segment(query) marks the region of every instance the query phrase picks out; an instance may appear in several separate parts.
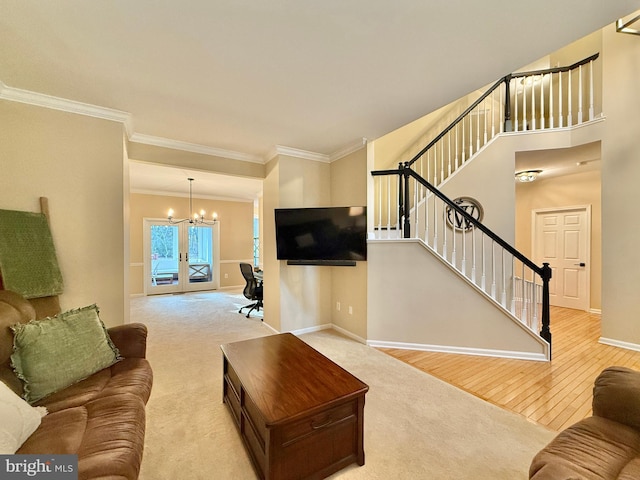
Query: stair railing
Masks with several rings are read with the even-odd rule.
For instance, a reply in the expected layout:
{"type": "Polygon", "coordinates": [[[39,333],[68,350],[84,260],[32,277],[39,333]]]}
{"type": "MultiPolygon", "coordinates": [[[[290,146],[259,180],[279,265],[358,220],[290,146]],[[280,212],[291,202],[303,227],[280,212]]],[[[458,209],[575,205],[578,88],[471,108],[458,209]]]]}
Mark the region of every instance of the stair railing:
{"type": "MultiPolygon", "coordinates": [[[[599,57],[597,53],[570,66],[525,72],[512,73],[501,78],[411,158],[408,163],[425,179],[434,185],[439,186],[499,134],[506,132],[535,131],[575,126],[594,119],[596,114],[594,71],[594,64],[599,57]]],[[[414,151],[419,147],[408,147],[414,151]]]]}
{"type": "Polygon", "coordinates": [[[549,282],[552,273],[549,265],[537,266],[469,214],[469,206],[457,204],[442,194],[434,185],[439,186],[498,135],[507,132],[524,132],[576,126],[595,118],[594,63],[600,55],[595,54],[570,66],[510,74],[502,77],[408,161],[400,164],[398,169],[374,171],[374,239],[420,238],[454,268],[529,327],[551,343],[549,312],[549,282]]]}
{"type": "MultiPolygon", "coordinates": [[[[540,268],[476,219],[473,206],[451,200],[414,170],[406,162],[393,170],[372,171],[374,177],[388,180],[377,184],[398,184],[397,192],[400,222],[395,226],[402,235],[395,238],[419,238],[430,249],[457,271],[489,296],[499,305],[551,344],[549,305],[549,281],[551,277],[551,267],[546,263],[540,268]],[[416,193],[421,188],[427,192],[418,203],[414,203],[416,193]],[[414,233],[412,236],[410,218],[414,218],[414,233]]],[[[382,196],[381,192],[375,192],[378,199],[382,196]]]]}

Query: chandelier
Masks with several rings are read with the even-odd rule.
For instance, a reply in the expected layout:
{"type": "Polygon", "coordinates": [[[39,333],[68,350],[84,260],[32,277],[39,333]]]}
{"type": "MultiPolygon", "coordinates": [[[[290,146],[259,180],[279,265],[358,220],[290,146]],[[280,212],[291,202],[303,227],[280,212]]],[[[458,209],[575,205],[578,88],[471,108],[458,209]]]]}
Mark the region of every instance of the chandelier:
{"type": "MultiPolygon", "coordinates": [[[[218,222],[217,218],[217,214],[215,211],[212,216],[212,220],[206,220],[204,216],[206,212],[202,209],[199,214],[194,212],[193,217],[191,217],[179,220],[175,220],[173,217],[174,210],[170,208],[168,212],[168,220],[170,224],[177,224],[182,223],[187,221],[191,224],[197,225],[200,224],[213,225],[218,222]]],[[[192,186],[193,178],[188,178],[189,184],[189,212],[193,211],[192,204],[192,186]]]]}

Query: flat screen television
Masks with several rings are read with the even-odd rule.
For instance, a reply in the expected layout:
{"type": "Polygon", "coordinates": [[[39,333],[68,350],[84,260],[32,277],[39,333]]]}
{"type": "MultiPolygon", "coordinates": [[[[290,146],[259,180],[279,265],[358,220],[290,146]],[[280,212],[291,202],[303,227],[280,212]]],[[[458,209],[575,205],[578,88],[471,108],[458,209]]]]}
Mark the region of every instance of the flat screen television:
{"type": "Polygon", "coordinates": [[[275,209],[275,223],[277,250],[277,259],[282,260],[287,260],[289,264],[320,265],[355,265],[355,261],[364,261],[367,257],[366,229],[367,231],[366,206],[352,206],[349,207],[289,208],[275,209]]]}

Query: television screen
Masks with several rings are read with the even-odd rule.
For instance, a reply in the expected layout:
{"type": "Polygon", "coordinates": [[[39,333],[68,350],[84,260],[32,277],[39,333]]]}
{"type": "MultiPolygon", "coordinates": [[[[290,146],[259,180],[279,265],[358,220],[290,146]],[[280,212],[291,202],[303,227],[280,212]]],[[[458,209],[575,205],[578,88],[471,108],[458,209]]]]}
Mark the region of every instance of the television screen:
{"type": "Polygon", "coordinates": [[[331,262],[366,260],[367,253],[366,236],[366,207],[362,206],[354,207],[292,208],[275,210],[277,257],[280,260],[331,262]]]}

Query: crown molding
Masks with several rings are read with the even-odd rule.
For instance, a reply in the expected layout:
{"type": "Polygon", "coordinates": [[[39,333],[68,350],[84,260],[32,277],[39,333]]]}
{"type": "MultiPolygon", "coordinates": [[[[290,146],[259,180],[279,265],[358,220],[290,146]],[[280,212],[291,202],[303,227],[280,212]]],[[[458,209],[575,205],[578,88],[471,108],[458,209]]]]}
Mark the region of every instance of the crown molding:
{"type": "Polygon", "coordinates": [[[278,155],[283,155],[325,163],[330,163],[358,150],[368,143],[366,138],[362,138],[329,155],[304,150],[280,145],[275,145],[264,158],[257,155],[250,154],[160,137],[133,132],[133,118],[130,113],[118,110],[80,102],[8,86],[0,80],[0,99],[33,105],[122,123],[128,138],[131,142],[189,152],[254,163],[264,164],[278,155]]]}
{"type": "Polygon", "coordinates": [[[331,162],[338,160],[350,154],[355,152],[366,146],[368,140],[364,137],[362,137],[329,155],[331,162]]]}
{"type": "Polygon", "coordinates": [[[265,160],[268,161],[272,159],[278,155],[282,155],[325,163],[330,163],[330,159],[329,155],[308,151],[280,145],[275,145],[270,151],[267,156],[265,160]]]}
{"type": "Polygon", "coordinates": [[[126,112],[71,100],[8,86],[0,81],[0,99],[18,102],[66,112],[78,114],[122,123],[128,136],[133,132],[132,115],[126,112]]]}
{"type": "Polygon", "coordinates": [[[244,153],[196,144],[160,137],[135,133],[128,138],[131,142],[160,147],[220,157],[230,159],[263,164],[264,162],[262,158],[258,156],[244,153]]]}

